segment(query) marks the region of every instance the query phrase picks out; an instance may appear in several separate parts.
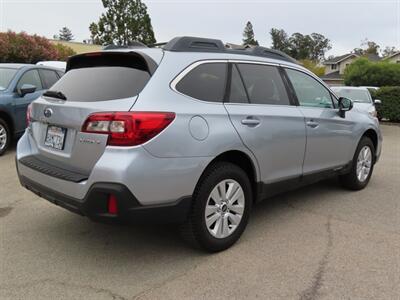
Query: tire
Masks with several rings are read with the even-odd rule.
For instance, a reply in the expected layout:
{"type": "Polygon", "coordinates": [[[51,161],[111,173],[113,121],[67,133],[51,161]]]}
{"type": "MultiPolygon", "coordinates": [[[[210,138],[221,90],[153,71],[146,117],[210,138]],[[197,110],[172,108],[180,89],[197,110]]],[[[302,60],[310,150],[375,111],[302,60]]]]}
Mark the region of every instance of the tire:
{"type": "Polygon", "coordinates": [[[232,163],[222,162],[218,162],[211,166],[203,175],[199,181],[193,195],[192,207],[187,220],[182,226],[181,231],[183,238],[193,246],[209,252],[216,252],[224,250],[230,247],[239,239],[246,227],[251,209],[253,196],[251,185],[248,177],[242,169],[232,163]],[[218,191],[226,187],[226,197],[222,201],[219,195],[218,191]],[[207,210],[208,217],[206,215],[206,206],[207,210]],[[214,218],[216,220],[213,225],[214,218]]]}
{"type": "Polygon", "coordinates": [[[0,118],[0,156],[2,156],[6,151],[9,147],[11,142],[11,136],[10,131],[8,125],[4,120],[0,118]]]}
{"type": "Polygon", "coordinates": [[[360,190],[365,188],[368,184],[370,179],[373,172],[375,160],[375,148],[373,143],[369,137],[363,137],[360,141],[357,147],[355,154],[353,158],[351,169],[349,173],[339,176],[340,181],[343,186],[348,189],[353,190],[360,190]],[[360,153],[367,150],[364,149],[369,149],[368,157],[370,154],[370,162],[364,161],[363,159],[359,166],[359,160],[367,152],[360,153]],[[365,171],[360,178],[360,169],[357,169],[358,165],[361,169],[365,171]],[[368,174],[365,174],[369,166],[368,174]]]}

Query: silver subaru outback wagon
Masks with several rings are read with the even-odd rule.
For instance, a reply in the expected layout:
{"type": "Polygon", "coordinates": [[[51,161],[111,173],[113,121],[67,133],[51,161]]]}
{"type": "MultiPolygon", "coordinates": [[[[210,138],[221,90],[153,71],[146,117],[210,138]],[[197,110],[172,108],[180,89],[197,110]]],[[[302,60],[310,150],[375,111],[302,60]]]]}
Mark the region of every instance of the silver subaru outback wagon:
{"type": "Polygon", "coordinates": [[[140,222],[174,222],[182,224],[182,235],[194,245],[209,251],[221,251],[231,246],[239,239],[248,222],[252,205],[269,196],[332,176],[338,176],[345,187],[355,190],[363,189],[368,183],[381,152],[382,139],[377,118],[353,109],[351,100],[336,97],[326,85],[291,58],[280,52],[260,47],[249,49],[228,49],[218,40],[179,36],[160,48],[137,47],[129,49],[114,49],[74,56],[69,59],[65,76],[40,98],[32,103],[27,116],[29,125],[17,146],[17,168],[21,184],[34,193],[66,209],[99,221],[117,220],[140,222]]]}

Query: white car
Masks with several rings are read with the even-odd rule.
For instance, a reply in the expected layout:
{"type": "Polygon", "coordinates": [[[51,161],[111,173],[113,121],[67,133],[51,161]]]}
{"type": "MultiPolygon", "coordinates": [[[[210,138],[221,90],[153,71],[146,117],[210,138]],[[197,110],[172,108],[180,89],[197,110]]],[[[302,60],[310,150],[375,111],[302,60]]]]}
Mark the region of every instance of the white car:
{"type": "Polygon", "coordinates": [[[377,117],[377,111],[375,105],[381,104],[381,100],[373,100],[369,91],[366,87],[357,87],[339,86],[330,88],[335,92],[338,97],[344,97],[352,100],[354,104],[354,107],[360,110],[368,112],[372,117],[377,117]]]}
{"type": "Polygon", "coordinates": [[[66,62],[62,61],[41,61],[35,64],[38,65],[45,66],[61,69],[64,73],[66,69],[66,62]]]}

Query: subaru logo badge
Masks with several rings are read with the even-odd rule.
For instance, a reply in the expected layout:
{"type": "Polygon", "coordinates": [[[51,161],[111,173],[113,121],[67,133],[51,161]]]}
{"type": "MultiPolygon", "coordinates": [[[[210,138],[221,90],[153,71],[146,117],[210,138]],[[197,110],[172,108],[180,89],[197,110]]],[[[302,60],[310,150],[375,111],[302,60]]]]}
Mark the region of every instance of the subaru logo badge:
{"type": "Polygon", "coordinates": [[[51,108],[46,108],[44,111],[44,115],[46,118],[50,118],[52,116],[53,112],[51,108]]]}

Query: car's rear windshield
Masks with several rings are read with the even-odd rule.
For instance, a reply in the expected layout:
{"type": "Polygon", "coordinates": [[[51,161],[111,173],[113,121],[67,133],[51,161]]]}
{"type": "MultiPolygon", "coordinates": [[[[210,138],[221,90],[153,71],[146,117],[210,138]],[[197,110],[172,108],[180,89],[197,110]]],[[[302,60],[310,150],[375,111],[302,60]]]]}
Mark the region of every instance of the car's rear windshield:
{"type": "Polygon", "coordinates": [[[17,69],[9,68],[0,68],[0,91],[7,89],[11,81],[14,77],[18,70],[17,69]]]}
{"type": "Polygon", "coordinates": [[[79,58],[71,61],[69,70],[65,74],[56,84],[52,86],[51,91],[62,92],[68,101],[89,102],[114,100],[132,97],[138,95],[145,86],[151,77],[150,72],[147,70],[145,62],[141,61],[137,56],[119,55],[110,55],[106,54],[101,57],[91,56],[79,58]]]}

